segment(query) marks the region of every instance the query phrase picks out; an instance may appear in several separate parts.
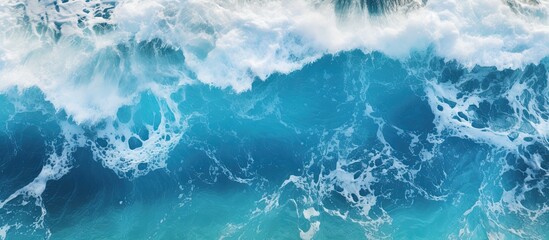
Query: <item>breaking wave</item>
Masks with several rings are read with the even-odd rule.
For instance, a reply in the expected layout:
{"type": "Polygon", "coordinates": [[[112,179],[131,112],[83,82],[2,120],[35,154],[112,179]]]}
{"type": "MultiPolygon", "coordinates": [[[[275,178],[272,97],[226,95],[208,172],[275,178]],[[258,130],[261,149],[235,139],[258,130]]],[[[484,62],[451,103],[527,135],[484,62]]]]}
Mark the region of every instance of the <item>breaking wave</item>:
{"type": "MultiPolygon", "coordinates": [[[[442,238],[546,238],[548,233],[540,229],[549,222],[549,110],[548,64],[549,48],[549,2],[542,0],[429,0],[248,1],[162,0],[146,1],[68,0],[8,0],[0,3],[0,153],[0,185],[0,238],[54,237],[59,238],[104,237],[105,232],[94,232],[84,223],[66,224],[90,209],[106,209],[107,217],[96,215],[86,219],[100,225],[130,216],[161,221],[156,227],[143,227],[136,236],[179,238],[206,231],[187,214],[190,208],[206,216],[208,207],[200,201],[218,204],[228,220],[213,226],[212,234],[203,238],[263,236],[267,238],[331,238],[339,236],[378,238],[410,236],[436,236],[442,238]],[[226,204],[242,203],[243,210],[224,205],[220,189],[226,187],[235,191],[226,204]],[[181,222],[190,221],[187,233],[168,232],[181,222]],[[299,220],[286,233],[276,232],[295,218],[299,220]],[[155,209],[140,212],[151,201],[158,204],[155,209]]],[[[131,224],[104,231],[119,231],[112,238],[131,236],[131,224]]]]}

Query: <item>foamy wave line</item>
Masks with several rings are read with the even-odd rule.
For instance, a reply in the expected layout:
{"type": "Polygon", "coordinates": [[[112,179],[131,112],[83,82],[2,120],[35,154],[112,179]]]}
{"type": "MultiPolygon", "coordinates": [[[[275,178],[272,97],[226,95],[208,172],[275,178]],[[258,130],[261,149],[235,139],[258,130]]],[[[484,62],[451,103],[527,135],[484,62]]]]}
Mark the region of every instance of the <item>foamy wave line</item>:
{"type": "MultiPolygon", "coordinates": [[[[181,84],[191,78],[218,87],[230,87],[239,92],[250,89],[255,78],[265,79],[273,73],[289,73],[325,55],[355,49],[379,51],[396,58],[406,58],[411,52],[432,49],[440,57],[457,60],[467,68],[477,65],[501,68],[520,68],[549,56],[549,41],[548,0],[535,4],[519,0],[472,0],[428,1],[423,7],[405,11],[395,8],[393,13],[379,17],[369,17],[366,11],[352,11],[344,18],[331,1],[232,1],[178,0],[70,1],[66,2],[26,0],[11,0],[1,4],[0,25],[5,30],[0,33],[0,88],[39,86],[58,109],[64,109],[78,122],[94,122],[114,115],[119,107],[134,102],[138,93],[157,84],[132,64],[142,60],[124,52],[131,52],[140,47],[139,43],[159,40],[164,47],[168,47],[185,58],[168,59],[174,67],[184,65],[190,72],[162,69],[165,77],[178,78],[181,84]],[[82,81],[82,69],[88,69],[86,79],[82,81]],[[135,83],[133,88],[123,81],[135,83]]],[[[156,58],[167,58],[161,54],[156,58]]]]}

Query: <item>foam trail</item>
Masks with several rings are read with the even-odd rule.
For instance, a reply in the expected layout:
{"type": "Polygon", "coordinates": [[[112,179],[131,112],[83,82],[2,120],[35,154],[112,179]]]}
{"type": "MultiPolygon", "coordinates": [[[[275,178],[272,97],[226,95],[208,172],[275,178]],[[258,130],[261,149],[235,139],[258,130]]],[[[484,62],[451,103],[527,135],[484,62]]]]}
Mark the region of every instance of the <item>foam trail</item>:
{"type": "MultiPolygon", "coordinates": [[[[17,198],[21,196],[23,199],[21,206],[28,204],[27,200],[33,197],[36,207],[40,208],[40,215],[35,220],[33,224],[35,229],[46,229],[46,238],[49,238],[51,234],[45,223],[45,219],[47,212],[43,202],[42,195],[46,188],[47,183],[50,181],[58,180],[69,172],[74,163],[72,156],[77,147],[81,147],[85,145],[85,141],[82,135],[83,131],[78,127],[65,122],[61,124],[62,134],[66,140],[63,144],[61,152],[57,154],[55,145],[52,142],[52,151],[49,155],[39,174],[30,183],[16,191],[0,202],[0,209],[3,209],[8,203],[12,202],[17,198]]],[[[8,227],[5,231],[9,230],[9,227],[8,227]]]]}
{"type": "Polygon", "coordinates": [[[69,172],[72,164],[71,154],[78,146],[82,146],[86,143],[84,143],[81,135],[83,131],[76,127],[69,125],[66,122],[63,127],[63,133],[67,139],[72,141],[64,143],[62,151],[60,154],[55,152],[55,147],[51,146],[54,152],[50,154],[45,164],[37,177],[30,183],[17,191],[4,200],[0,202],[0,208],[4,208],[5,204],[11,201],[17,197],[23,195],[26,197],[40,198],[46,187],[46,182],[53,180],[57,180],[69,172]]]}

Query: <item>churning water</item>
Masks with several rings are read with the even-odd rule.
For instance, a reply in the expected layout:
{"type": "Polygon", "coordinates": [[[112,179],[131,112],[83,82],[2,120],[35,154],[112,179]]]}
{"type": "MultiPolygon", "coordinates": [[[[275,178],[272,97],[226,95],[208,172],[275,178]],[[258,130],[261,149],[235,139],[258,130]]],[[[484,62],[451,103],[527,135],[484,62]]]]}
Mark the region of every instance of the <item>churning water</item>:
{"type": "Polygon", "coordinates": [[[401,0],[389,1],[257,0],[5,0],[0,3],[0,239],[383,239],[549,239],[549,2],[545,0],[401,0]]]}

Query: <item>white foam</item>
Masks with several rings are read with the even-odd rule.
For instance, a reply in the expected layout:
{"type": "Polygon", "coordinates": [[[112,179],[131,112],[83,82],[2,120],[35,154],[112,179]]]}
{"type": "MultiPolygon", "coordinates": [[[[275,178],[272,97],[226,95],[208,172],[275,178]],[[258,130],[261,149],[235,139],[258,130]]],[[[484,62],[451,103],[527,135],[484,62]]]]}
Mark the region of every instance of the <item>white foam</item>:
{"type": "Polygon", "coordinates": [[[11,227],[12,226],[7,225],[3,225],[5,226],[0,227],[0,240],[5,240],[7,235],[7,233],[11,227]]]}
{"type": "Polygon", "coordinates": [[[320,215],[320,212],[319,212],[315,209],[311,207],[312,208],[305,209],[303,212],[304,218],[308,220],[310,220],[311,217],[316,217],[320,215]]]}
{"type": "Polygon", "coordinates": [[[315,221],[310,224],[310,228],[306,231],[304,231],[300,229],[300,238],[304,240],[308,240],[313,239],[313,238],[316,233],[320,228],[320,223],[319,221],[315,221]]]}
{"type": "MultiPolygon", "coordinates": [[[[545,44],[549,39],[548,19],[515,14],[509,6],[498,0],[464,1],[429,1],[425,7],[407,14],[396,13],[380,21],[356,15],[345,20],[339,18],[330,4],[315,4],[305,1],[238,2],[234,1],[198,1],[178,2],[161,0],[144,4],[138,1],[121,2],[114,12],[114,21],[120,26],[120,30],[133,34],[140,40],[162,39],[169,44],[184,50],[191,68],[196,71],[200,80],[213,85],[224,87],[231,86],[237,91],[249,89],[254,76],[264,78],[274,72],[288,73],[325,54],[353,49],[378,50],[394,57],[406,57],[412,50],[424,50],[431,45],[441,57],[458,60],[466,66],[485,65],[501,68],[519,68],[529,63],[536,63],[549,54],[549,47],[545,44]],[[161,28],[163,22],[171,24],[173,28],[161,28]]],[[[547,2],[543,1],[536,8],[547,12],[547,2]]]]}
{"type": "MultiPolygon", "coordinates": [[[[112,5],[111,1],[72,1],[60,3],[57,11],[53,2],[30,0],[22,1],[10,0],[1,4],[0,25],[5,31],[0,32],[0,90],[15,86],[23,87],[38,86],[57,109],[63,109],[78,122],[95,122],[115,115],[118,108],[135,100],[138,92],[150,87],[151,78],[136,75],[134,89],[122,84],[123,77],[112,73],[118,71],[135,74],[134,69],[125,69],[123,64],[117,65],[104,54],[118,55],[126,62],[136,61],[121,54],[115,48],[121,44],[132,48],[136,42],[161,39],[164,44],[183,51],[187,65],[202,82],[220,87],[230,87],[238,92],[250,89],[255,77],[263,79],[276,72],[286,73],[296,70],[326,54],[356,49],[367,51],[380,51],[397,58],[405,58],[413,51],[421,51],[431,48],[441,57],[457,60],[469,68],[477,64],[501,68],[520,68],[530,63],[537,63],[549,54],[548,0],[535,5],[517,2],[514,10],[501,0],[431,0],[423,7],[404,13],[396,12],[384,17],[368,18],[366,11],[343,18],[337,14],[331,1],[279,0],[275,1],[133,0],[117,1],[110,18],[94,17],[95,12],[107,11],[112,5]],[[33,32],[18,19],[28,16],[32,26],[43,24],[51,28],[48,32],[33,32]],[[85,79],[79,74],[83,67],[94,66],[93,59],[108,58],[90,73],[84,73],[85,79]],[[115,25],[111,30],[92,31],[99,24],[115,25]]],[[[175,77],[185,78],[183,73],[169,73],[175,77]]]]}
{"type": "Polygon", "coordinates": [[[68,157],[67,155],[69,154],[68,150],[64,150],[61,156],[59,156],[55,153],[50,155],[48,159],[48,163],[44,166],[39,174],[32,182],[28,184],[24,187],[18,190],[4,200],[0,202],[0,208],[3,208],[4,205],[19,196],[22,195],[29,197],[39,198],[44,191],[46,187],[46,183],[50,180],[55,180],[66,174],[70,169],[68,157]]]}
{"type": "MultiPolygon", "coordinates": [[[[24,205],[28,204],[27,198],[35,198],[35,205],[41,209],[41,215],[37,217],[34,223],[34,228],[44,228],[44,221],[46,213],[45,207],[42,201],[42,193],[45,191],[47,183],[52,180],[57,180],[68,173],[71,168],[73,163],[71,154],[75,151],[78,146],[83,146],[84,142],[82,137],[83,131],[79,128],[62,121],[60,124],[65,141],[61,153],[56,153],[54,144],[51,145],[52,153],[50,153],[45,163],[37,177],[31,182],[13,193],[5,199],[0,201],[0,210],[8,203],[20,196],[24,197],[20,205],[24,205]]],[[[49,236],[49,231],[46,232],[49,236]]]]}
{"type": "MultiPolygon", "coordinates": [[[[543,117],[544,112],[542,108],[543,102],[546,98],[548,89],[532,89],[536,82],[543,81],[534,77],[525,78],[523,72],[519,72],[508,79],[502,79],[500,84],[504,90],[502,96],[486,93],[490,90],[475,89],[472,93],[464,92],[453,84],[440,83],[433,79],[427,80],[426,97],[435,116],[434,122],[438,130],[439,135],[446,130],[450,131],[449,134],[482,142],[517,153],[525,146],[533,144],[524,139],[528,137],[542,143],[547,141],[549,121],[543,117]],[[481,102],[485,101],[491,104],[499,98],[506,99],[509,106],[513,111],[508,119],[502,120],[509,125],[505,128],[498,127],[498,118],[494,117],[487,120],[480,119],[475,112],[470,110],[471,106],[478,108],[481,102]],[[486,127],[473,127],[473,121],[485,122],[486,127]],[[523,96],[537,96],[540,95],[544,97],[528,99],[523,96]],[[452,107],[446,100],[456,104],[452,107]],[[515,134],[514,138],[510,137],[515,134]]],[[[472,72],[464,75],[460,81],[465,82],[484,78],[483,73],[476,73],[472,72]]],[[[535,155],[524,159],[536,160],[535,155]]]]}
{"type": "MultiPolygon", "coordinates": [[[[316,233],[320,228],[320,222],[318,221],[312,221],[308,230],[306,231],[299,229],[300,233],[300,238],[303,239],[313,239],[313,238],[316,233]]],[[[303,210],[303,214],[304,218],[310,221],[312,217],[316,217],[320,215],[320,212],[319,212],[315,209],[313,207],[303,210]]]]}
{"type": "MultiPolygon", "coordinates": [[[[158,124],[158,128],[148,125],[144,126],[148,132],[148,139],[141,139],[138,134],[131,131],[136,128],[134,119],[128,123],[123,123],[111,119],[105,122],[105,127],[101,129],[96,129],[96,138],[105,139],[107,143],[106,147],[101,146],[95,142],[91,142],[91,146],[95,159],[101,161],[104,166],[112,170],[122,177],[134,178],[144,175],[153,170],[164,168],[170,151],[178,144],[187,126],[189,119],[194,118],[193,114],[186,116],[181,116],[177,110],[177,106],[172,101],[166,101],[158,101],[160,115],[154,117],[158,124]],[[128,143],[131,136],[140,139],[142,146],[134,149],[131,149],[128,143]],[[173,114],[174,119],[168,119],[168,114],[173,114]]],[[[161,95],[161,93],[155,93],[161,95]]]]}

